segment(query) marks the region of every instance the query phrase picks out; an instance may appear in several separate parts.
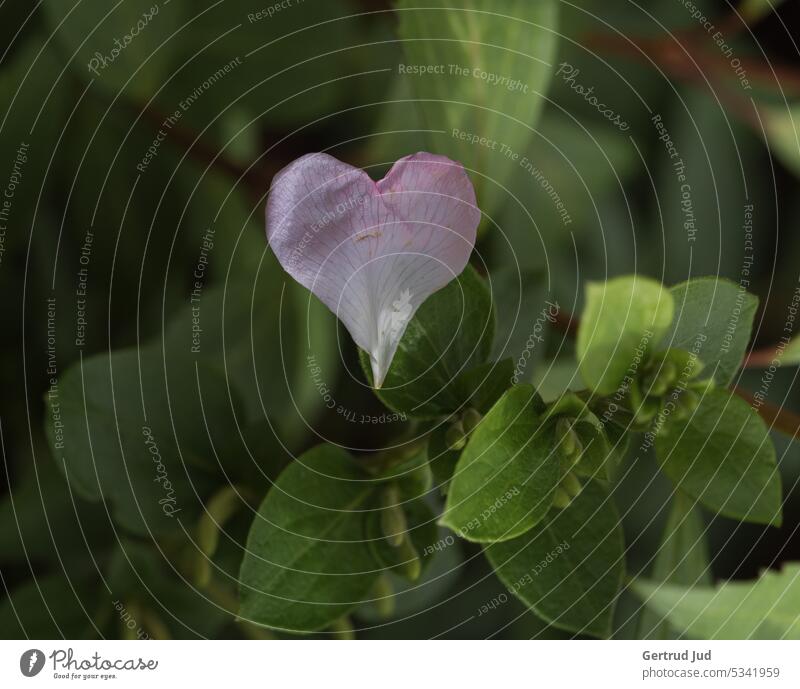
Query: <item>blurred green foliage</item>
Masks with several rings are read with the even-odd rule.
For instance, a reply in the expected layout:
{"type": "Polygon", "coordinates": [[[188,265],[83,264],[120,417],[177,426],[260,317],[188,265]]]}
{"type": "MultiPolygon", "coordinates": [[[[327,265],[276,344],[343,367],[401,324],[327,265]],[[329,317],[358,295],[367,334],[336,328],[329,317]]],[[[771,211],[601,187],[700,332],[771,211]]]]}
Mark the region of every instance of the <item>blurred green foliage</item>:
{"type": "MultiPolygon", "coordinates": [[[[324,307],[285,276],[264,242],[263,207],[273,173],[300,154],[323,149],[378,176],[397,158],[422,148],[459,158],[470,168],[486,218],[474,262],[492,290],[498,333],[482,342],[478,363],[519,358],[549,303],[565,317],[584,308],[584,282],[635,272],[671,284],[708,274],[741,281],[760,298],[751,345],[770,346],[782,336],[797,284],[799,56],[782,57],[787,83],[751,68],[754,92],[745,92],[712,38],[678,3],[516,2],[396,3],[355,0],[298,0],[269,13],[263,1],[48,0],[0,4],[0,205],[0,286],[4,299],[0,417],[4,478],[0,504],[0,628],[6,637],[265,637],[272,633],[237,619],[240,567],[249,531],[267,491],[291,460],[326,439],[348,447],[356,458],[393,444],[430,422],[409,418],[378,424],[351,421],[392,413],[371,394],[350,339],[324,307]],[[198,520],[221,489],[233,485],[238,496],[209,559],[198,544],[198,520]],[[464,76],[406,73],[401,64],[457,64],[468,69],[464,76]],[[705,60],[699,70],[673,59],[675,35],[705,60]],[[452,127],[504,144],[516,157],[452,136],[452,127]],[[576,87],[587,89],[630,126],[622,132],[576,87]],[[689,239],[684,185],[688,183],[694,238],[689,239]],[[150,429],[162,467],[156,461],[142,428],[150,429]],[[746,228],[745,207],[754,207],[755,227],[746,228]],[[620,49],[629,38],[638,40],[641,50],[620,49]]],[[[693,609],[745,594],[758,610],[792,569],[683,596],[683,588],[715,578],[755,578],[761,569],[800,558],[797,446],[775,438],[785,497],[781,530],[744,527],[693,507],[685,530],[706,537],[698,574],[671,576],[666,554],[680,505],[648,452],[624,466],[612,495],[624,533],[628,572],[668,583],[639,626],[640,601],[628,592],[612,618],[607,594],[621,576],[620,544],[609,540],[593,556],[610,577],[596,589],[591,615],[564,626],[546,606],[532,613],[515,599],[476,615],[515,579],[514,565],[500,563],[501,584],[476,544],[460,541],[438,553],[416,583],[389,573],[396,606],[387,619],[375,595],[351,613],[362,637],[565,637],[578,627],[599,634],[705,635],[693,609]]],[[[519,382],[537,382],[546,401],[578,381],[572,341],[546,317],[519,382]]],[[[730,31],[734,54],[754,67],[774,49],[785,55],[785,31],[756,2],[746,2],[754,33],[730,31]]],[[[791,409],[799,404],[789,355],[770,380],[765,399],[791,409]]],[[[456,459],[439,429],[428,447],[433,473],[449,476],[456,459]]],[[[769,619],[758,628],[745,613],[740,625],[727,633],[785,634],[785,621],[769,619]]],[[[549,536],[546,522],[522,535],[537,558],[549,536]]],[[[716,25],[724,26],[727,3],[695,2],[716,25]]],[[[764,371],[751,368],[736,380],[753,391],[763,387],[764,371]]],[[[587,515],[603,489],[592,485],[573,509],[587,515]]],[[[580,598],[584,575],[552,569],[548,576],[565,577],[580,598]]],[[[507,544],[498,544],[488,555],[497,564],[507,544]]],[[[652,595],[643,577],[633,591],[652,595]]],[[[486,407],[502,392],[491,387],[486,407]]]]}

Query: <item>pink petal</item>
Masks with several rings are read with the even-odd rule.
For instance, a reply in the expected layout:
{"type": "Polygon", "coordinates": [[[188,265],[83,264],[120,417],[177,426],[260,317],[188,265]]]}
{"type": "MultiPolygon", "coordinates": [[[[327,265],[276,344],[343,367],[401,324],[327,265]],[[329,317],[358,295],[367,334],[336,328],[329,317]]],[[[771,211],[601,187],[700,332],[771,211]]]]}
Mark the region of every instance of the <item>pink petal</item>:
{"type": "Polygon", "coordinates": [[[323,153],[304,155],[276,174],[267,205],[267,238],[284,269],[328,306],[344,323],[357,345],[370,354],[375,387],[381,386],[405,327],[423,301],[458,275],[465,267],[473,247],[480,218],[472,185],[462,166],[442,156],[421,152],[397,161],[385,178],[376,183],[364,172],[323,153]]]}

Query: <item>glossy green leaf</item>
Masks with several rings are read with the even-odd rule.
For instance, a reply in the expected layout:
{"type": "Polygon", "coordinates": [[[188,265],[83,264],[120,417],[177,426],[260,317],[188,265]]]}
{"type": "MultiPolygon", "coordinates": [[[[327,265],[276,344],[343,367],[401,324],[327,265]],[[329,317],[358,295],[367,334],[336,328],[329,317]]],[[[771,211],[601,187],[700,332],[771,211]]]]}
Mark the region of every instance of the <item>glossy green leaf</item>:
{"type": "Polygon", "coordinates": [[[463,162],[476,184],[479,206],[491,217],[507,194],[502,187],[514,175],[527,174],[523,167],[552,73],[557,46],[558,3],[552,0],[507,0],[500,10],[493,0],[471,0],[457,4],[438,0],[423,5],[409,0],[397,2],[398,30],[405,54],[405,63],[398,68],[399,78],[410,82],[429,131],[429,149],[463,162]]]}
{"type": "MultiPolygon", "coordinates": [[[[711,585],[711,574],[708,551],[705,535],[705,526],[694,502],[680,491],[676,491],[672,499],[672,504],[664,528],[662,541],[656,554],[650,577],[650,581],[689,587],[711,585]]],[[[639,620],[639,638],[656,639],[670,639],[675,637],[668,623],[650,609],[644,609],[639,620]]]]}
{"type": "Polygon", "coordinates": [[[346,452],[332,445],[320,445],[301,456],[284,471],[261,505],[250,530],[240,575],[240,617],[263,626],[291,631],[310,632],[324,628],[364,600],[380,570],[365,536],[365,524],[375,485],[346,452]]]}
{"type": "MultiPolygon", "coordinates": [[[[448,414],[468,405],[473,397],[481,397],[497,389],[496,378],[491,365],[482,369],[480,376],[470,370],[485,363],[490,351],[494,333],[494,317],[490,294],[485,283],[469,265],[461,275],[424,302],[406,328],[382,387],[376,394],[390,408],[418,417],[432,417],[448,414]]],[[[360,352],[362,367],[368,380],[372,380],[369,363],[364,352],[360,352]]],[[[503,362],[500,372],[506,372],[508,364],[503,362]]]]}
{"type": "Polygon", "coordinates": [[[761,418],[745,401],[722,390],[714,390],[704,395],[695,411],[685,421],[669,418],[656,437],[656,454],[663,471],[679,488],[698,500],[706,507],[725,516],[745,521],[779,525],[782,520],[780,476],[776,464],[775,451],[766,426],[761,418]]]}
{"type": "Polygon", "coordinates": [[[614,607],[624,574],[624,547],[620,520],[612,500],[599,483],[589,482],[566,509],[552,509],[546,519],[519,538],[486,546],[486,554],[502,582],[538,616],[557,627],[571,631],[601,637],[610,636],[614,607]]]}
{"type": "Polygon", "coordinates": [[[520,385],[512,388],[503,396],[475,429],[462,453],[449,488],[446,507],[441,522],[467,540],[481,542],[508,540],[520,535],[538,523],[548,513],[560,475],[560,456],[556,453],[551,425],[546,425],[539,413],[541,403],[533,386],[520,385]]]}
{"type": "Polygon", "coordinates": [[[721,278],[708,277],[690,280],[671,288],[675,306],[675,317],[670,332],[665,336],[664,345],[697,354],[704,367],[698,378],[712,378],[721,386],[727,386],[733,379],[741,363],[750,340],[753,321],[759,300],[735,283],[721,278]]]}
{"type": "Polygon", "coordinates": [[[671,625],[689,637],[699,639],[729,639],[800,640],[800,564],[787,562],[781,571],[766,570],[756,581],[726,581],[715,588],[699,586],[691,588],[639,579],[634,582],[633,589],[649,608],[667,619],[671,625]]]}
{"type": "Polygon", "coordinates": [[[651,279],[640,276],[614,278],[606,283],[588,283],[586,290],[586,299],[577,340],[577,353],[581,373],[588,386],[598,394],[609,395],[616,391],[626,375],[634,376],[641,367],[648,352],[659,343],[668,330],[673,318],[674,306],[672,295],[663,285],[651,279]]]}

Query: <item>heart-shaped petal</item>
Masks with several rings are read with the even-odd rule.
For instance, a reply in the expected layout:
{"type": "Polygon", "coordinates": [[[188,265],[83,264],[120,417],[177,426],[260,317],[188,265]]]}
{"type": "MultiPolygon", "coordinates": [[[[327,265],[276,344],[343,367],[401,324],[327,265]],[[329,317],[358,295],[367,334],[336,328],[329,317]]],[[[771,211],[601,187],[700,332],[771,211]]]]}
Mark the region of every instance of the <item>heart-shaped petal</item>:
{"type": "Polygon", "coordinates": [[[364,172],[323,153],[304,155],[278,173],[273,182],[266,210],[268,240],[282,266],[295,279],[311,291],[341,319],[357,345],[370,354],[374,386],[380,388],[408,322],[425,299],[455,278],[465,267],[473,247],[481,214],[476,205],[474,189],[462,165],[442,156],[421,152],[398,160],[384,178],[376,183],[364,172]]]}

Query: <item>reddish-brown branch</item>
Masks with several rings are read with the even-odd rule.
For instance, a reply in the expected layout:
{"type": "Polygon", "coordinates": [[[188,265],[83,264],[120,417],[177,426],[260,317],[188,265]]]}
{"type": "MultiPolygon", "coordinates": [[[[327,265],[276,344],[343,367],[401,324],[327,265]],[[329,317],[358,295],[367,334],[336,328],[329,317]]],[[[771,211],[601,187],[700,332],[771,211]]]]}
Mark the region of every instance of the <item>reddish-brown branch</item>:
{"type": "Polygon", "coordinates": [[[743,363],[743,368],[768,368],[779,355],[779,350],[774,346],[770,346],[764,348],[752,351],[748,353],[743,363]]]}
{"type": "MultiPolygon", "coordinates": [[[[244,187],[250,197],[255,200],[262,198],[268,188],[268,183],[275,171],[266,169],[265,165],[246,166],[226,156],[224,152],[207,144],[204,138],[190,129],[183,122],[177,122],[170,127],[168,141],[187,153],[187,157],[196,162],[228,176],[244,187]]],[[[163,126],[166,117],[151,106],[141,110],[143,119],[152,125],[157,130],[163,126]]]]}
{"type": "Polygon", "coordinates": [[[800,415],[765,401],[757,400],[753,393],[738,387],[734,387],[732,391],[751,405],[759,414],[769,427],[773,429],[795,438],[800,434],[800,415]]]}
{"type": "Polygon", "coordinates": [[[578,323],[572,314],[559,310],[555,316],[554,324],[558,330],[568,335],[573,336],[577,336],[578,323]]]}

